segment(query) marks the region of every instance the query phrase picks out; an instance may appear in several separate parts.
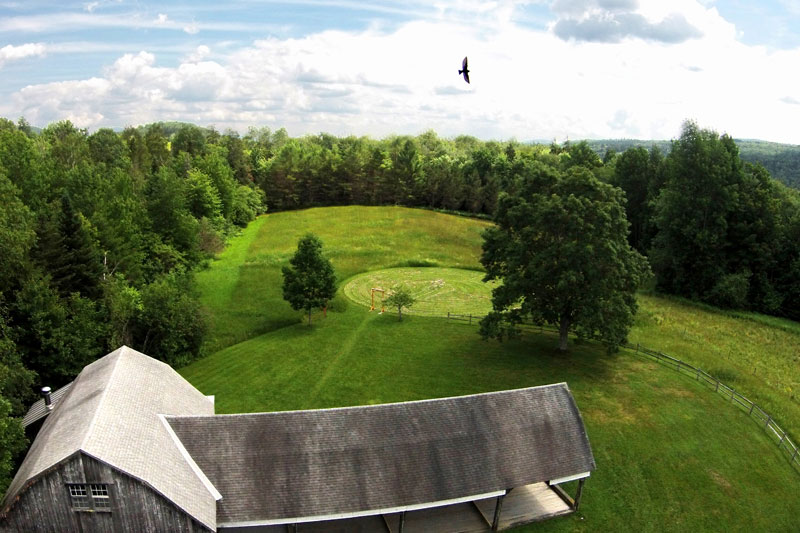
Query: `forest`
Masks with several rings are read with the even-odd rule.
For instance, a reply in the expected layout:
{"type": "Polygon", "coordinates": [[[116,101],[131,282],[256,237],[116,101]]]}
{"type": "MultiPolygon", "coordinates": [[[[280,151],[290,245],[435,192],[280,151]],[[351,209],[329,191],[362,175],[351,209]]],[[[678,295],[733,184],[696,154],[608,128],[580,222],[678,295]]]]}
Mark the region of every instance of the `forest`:
{"type": "Polygon", "coordinates": [[[439,210],[492,219],[502,195],[514,195],[522,176],[543,165],[565,171],[578,165],[624,192],[630,245],[649,259],[657,290],[714,305],[800,319],[800,193],[772,178],[765,166],[744,161],[735,140],[687,121],[679,137],[668,145],[604,150],[602,158],[588,142],[555,144],[485,141],[465,135],[446,140],[431,130],[416,136],[393,136],[381,139],[323,134],[292,138],[284,129],[252,128],[245,135],[180,123],[155,123],[118,132],[104,128],[91,133],[63,120],[36,131],[24,120],[0,119],[0,451],[0,493],[6,487],[15,457],[26,446],[19,421],[41,385],[58,387],[69,382],[84,365],[125,343],[178,367],[202,356],[206,318],[194,292],[193,275],[224,247],[225,241],[261,213],[334,205],[399,205],[439,210]]]}

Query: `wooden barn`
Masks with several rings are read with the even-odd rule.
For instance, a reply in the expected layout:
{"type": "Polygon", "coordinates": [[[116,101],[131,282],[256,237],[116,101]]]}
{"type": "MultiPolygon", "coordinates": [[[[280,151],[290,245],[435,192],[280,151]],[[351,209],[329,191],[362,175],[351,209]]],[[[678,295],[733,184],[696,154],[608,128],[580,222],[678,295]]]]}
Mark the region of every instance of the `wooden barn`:
{"type": "Polygon", "coordinates": [[[0,505],[0,531],[249,531],[479,532],[498,530],[573,512],[578,506],[584,482],[596,467],[579,411],[566,383],[450,398],[347,408],[214,416],[213,399],[202,395],[168,366],[125,346],[86,367],[49,411],[40,405],[32,408],[32,418],[48,416],[0,505]],[[574,498],[568,495],[558,484],[580,479],[574,498]]]}

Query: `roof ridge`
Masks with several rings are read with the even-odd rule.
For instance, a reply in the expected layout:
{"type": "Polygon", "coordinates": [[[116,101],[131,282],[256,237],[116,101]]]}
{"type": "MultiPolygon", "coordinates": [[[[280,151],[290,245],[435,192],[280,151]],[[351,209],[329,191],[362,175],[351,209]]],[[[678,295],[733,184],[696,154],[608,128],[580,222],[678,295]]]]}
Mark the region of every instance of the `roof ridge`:
{"type": "Polygon", "coordinates": [[[124,345],[117,349],[119,353],[113,363],[112,369],[104,386],[91,420],[84,435],[79,448],[81,450],[85,450],[89,439],[96,423],[104,402],[108,394],[108,390],[118,366],[123,353],[129,348],[124,345]]]}
{"type": "Polygon", "coordinates": [[[222,496],[210,480],[203,471],[197,464],[188,452],[182,442],[172,428],[163,414],[156,415],[163,425],[175,445],[178,449],[182,456],[194,473],[216,501],[222,500],[222,496]]]}
{"type": "Polygon", "coordinates": [[[472,394],[415,400],[393,402],[367,405],[361,405],[347,406],[313,409],[297,409],[289,410],[243,413],[230,413],[226,414],[222,413],[209,415],[164,415],[167,419],[176,418],[198,418],[243,417],[259,415],[270,415],[294,413],[330,411],[361,410],[402,405],[438,402],[475,397],[483,397],[536,389],[555,388],[563,385],[569,391],[566,381],[557,383],[512,389],[506,389],[472,394]]]}

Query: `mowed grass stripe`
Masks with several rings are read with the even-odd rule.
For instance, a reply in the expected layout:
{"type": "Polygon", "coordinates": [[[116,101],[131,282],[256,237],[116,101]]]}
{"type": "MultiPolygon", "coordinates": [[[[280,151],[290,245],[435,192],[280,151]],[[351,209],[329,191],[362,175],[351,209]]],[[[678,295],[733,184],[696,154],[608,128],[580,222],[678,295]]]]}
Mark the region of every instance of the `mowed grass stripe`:
{"type": "Polygon", "coordinates": [[[310,328],[300,324],[253,339],[210,356],[181,372],[206,394],[216,394],[218,413],[346,406],[450,396],[567,381],[581,410],[599,467],[588,482],[580,516],[533,526],[522,531],[621,531],[640,528],[645,531],[719,530],[790,531],[800,507],[800,501],[784,496],[798,485],[798,478],[767,437],[742,413],[695,382],[646,359],[624,354],[609,356],[593,343],[576,346],[567,357],[553,351],[554,337],[527,335],[510,343],[483,342],[475,334],[475,328],[441,319],[411,316],[399,323],[394,316],[370,314],[356,307],[344,313],[331,313],[310,328]],[[347,333],[352,334],[349,347],[340,346],[347,333]]]}

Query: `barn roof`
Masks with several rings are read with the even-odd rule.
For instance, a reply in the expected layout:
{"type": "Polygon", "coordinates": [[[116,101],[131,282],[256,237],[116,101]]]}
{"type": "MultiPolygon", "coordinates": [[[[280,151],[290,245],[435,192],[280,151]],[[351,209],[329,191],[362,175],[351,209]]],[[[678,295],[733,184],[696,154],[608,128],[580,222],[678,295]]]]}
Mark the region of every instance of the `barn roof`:
{"type": "MultiPolygon", "coordinates": [[[[43,397],[33,404],[23,418],[22,423],[23,427],[26,427],[50,414],[51,410],[47,408],[43,397]]],[[[53,407],[60,402],[73,383],[68,383],[68,384],[51,393],[51,402],[53,407]]]]}
{"type": "Polygon", "coordinates": [[[84,368],[48,416],[11,484],[0,508],[5,512],[27,487],[50,468],[79,452],[90,455],[151,486],[201,523],[212,529],[216,528],[215,500],[218,496],[203,474],[195,466],[160,415],[176,414],[193,415],[213,415],[213,402],[198,391],[166,364],[124,346],[84,368]]]}
{"type": "Polygon", "coordinates": [[[365,514],[375,511],[410,507],[429,502],[444,502],[588,472],[596,467],[579,411],[566,383],[444,399],[345,408],[235,415],[166,417],[168,422],[197,464],[223,496],[217,504],[217,520],[220,525],[246,525],[312,520],[320,517],[365,514]]]}

